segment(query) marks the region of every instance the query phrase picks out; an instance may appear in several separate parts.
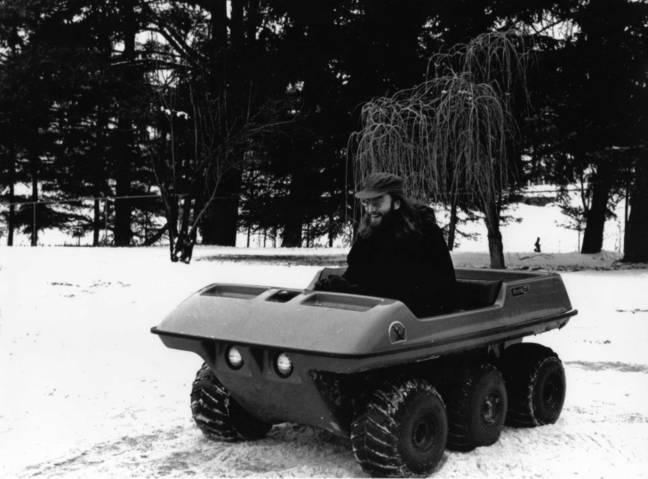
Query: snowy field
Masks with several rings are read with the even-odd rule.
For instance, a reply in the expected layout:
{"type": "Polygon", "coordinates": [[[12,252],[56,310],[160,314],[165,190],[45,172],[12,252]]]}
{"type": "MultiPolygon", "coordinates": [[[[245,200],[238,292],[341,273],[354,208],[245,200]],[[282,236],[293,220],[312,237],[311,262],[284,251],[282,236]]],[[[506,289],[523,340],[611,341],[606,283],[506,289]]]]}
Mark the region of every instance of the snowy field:
{"type": "MultiPolygon", "coordinates": [[[[189,407],[190,384],[202,361],[197,355],[165,348],[148,330],[186,296],[209,282],[222,281],[304,288],[320,266],[299,266],[290,261],[199,260],[213,256],[239,254],[242,250],[199,248],[191,265],[169,263],[166,249],[0,248],[0,478],[55,477],[162,477],[301,476],[366,476],[353,459],[348,441],[308,427],[286,424],[275,426],[267,438],[253,443],[225,444],[206,440],[192,422],[189,407]]],[[[562,272],[574,306],[580,312],[563,330],[538,336],[534,339],[557,350],[566,364],[568,391],[563,415],[555,425],[523,430],[506,428],[497,444],[468,453],[447,452],[434,478],[648,477],[648,268],[600,270],[611,266],[616,255],[513,254],[508,257],[510,266],[559,269],[565,263],[586,270],[562,272]]],[[[455,265],[487,265],[487,255],[460,253],[454,254],[455,265]]],[[[310,251],[336,260],[344,250],[310,251]]]]}

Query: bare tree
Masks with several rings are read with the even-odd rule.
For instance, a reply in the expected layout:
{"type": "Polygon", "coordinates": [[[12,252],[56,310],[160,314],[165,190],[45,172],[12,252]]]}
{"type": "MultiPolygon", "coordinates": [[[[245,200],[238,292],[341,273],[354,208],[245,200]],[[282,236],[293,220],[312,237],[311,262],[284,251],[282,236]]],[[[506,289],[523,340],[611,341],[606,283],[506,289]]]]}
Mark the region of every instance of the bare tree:
{"type": "Polygon", "coordinates": [[[517,133],[517,127],[512,114],[514,85],[524,84],[527,61],[524,45],[514,33],[484,33],[465,45],[459,45],[447,53],[434,56],[429,63],[435,75],[410,89],[399,91],[393,96],[374,99],[363,106],[361,114],[362,128],[350,136],[349,149],[355,163],[355,178],[356,184],[371,171],[390,171],[405,177],[407,194],[424,201],[440,201],[450,204],[461,194],[466,202],[476,204],[484,215],[488,233],[491,268],[505,268],[503,248],[499,224],[504,190],[514,171],[511,153],[517,133]]]}
{"type": "Polygon", "coordinates": [[[218,189],[222,179],[233,170],[242,169],[253,155],[254,140],[287,122],[272,122],[276,116],[275,105],[271,102],[253,112],[250,107],[245,118],[228,116],[226,100],[223,96],[214,97],[209,91],[203,92],[191,85],[187,85],[190,111],[179,110],[176,104],[177,84],[162,90],[160,97],[160,117],[165,119],[154,131],[150,157],[155,180],[162,196],[167,223],[164,228],[168,231],[171,261],[190,263],[200,221],[211,204],[218,199],[218,189]]]}

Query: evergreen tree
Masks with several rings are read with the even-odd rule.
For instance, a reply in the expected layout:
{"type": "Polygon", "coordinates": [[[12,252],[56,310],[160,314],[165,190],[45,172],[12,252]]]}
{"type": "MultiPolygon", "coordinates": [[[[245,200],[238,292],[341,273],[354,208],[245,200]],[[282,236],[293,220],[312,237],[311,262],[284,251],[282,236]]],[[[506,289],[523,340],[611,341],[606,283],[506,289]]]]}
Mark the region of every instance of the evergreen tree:
{"type": "Polygon", "coordinates": [[[640,122],[645,108],[646,88],[646,69],[642,61],[647,47],[646,36],[647,8],[645,4],[623,0],[593,0],[583,3],[577,3],[562,13],[564,21],[572,25],[573,31],[562,40],[559,48],[549,53],[555,70],[546,69],[543,80],[549,89],[546,106],[553,133],[549,147],[544,149],[551,161],[552,178],[559,183],[565,184],[583,177],[591,186],[584,207],[586,222],[582,248],[582,253],[595,253],[601,251],[604,223],[609,214],[612,194],[624,186],[624,172],[630,168],[633,158],[633,151],[646,140],[640,122]]]}
{"type": "Polygon", "coordinates": [[[56,50],[41,39],[42,35],[59,16],[59,8],[37,0],[32,0],[19,5],[8,3],[0,3],[0,16],[3,20],[0,38],[3,47],[2,70],[3,83],[0,92],[2,108],[0,123],[4,126],[2,139],[3,165],[7,172],[9,191],[8,199],[11,204],[18,199],[14,193],[14,185],[19,182],[31,182],[30,203],[21,205],[18,211],[11,205],[8,214],[8,243],[13,244],[14,228],[20,224],[26,232],[30,233],[32,247],[38,244],[38,230],[44,220],[51,220],[54,216],[49,206],[38,204],[41,192],[38,184],[52,178],[51,167],[53,140],[50,130],[51,113],[55,95],[57,75],[56,50]]]}
{"type": "Polygon", "coordinates": [[[635,177],[631,197],[631,208],[624,239],[624,256],[623,260],[627,262],[648,262],[648,162],[646,159],[644,149],[642,157],[637,160],[635,168],[635,177]]]}

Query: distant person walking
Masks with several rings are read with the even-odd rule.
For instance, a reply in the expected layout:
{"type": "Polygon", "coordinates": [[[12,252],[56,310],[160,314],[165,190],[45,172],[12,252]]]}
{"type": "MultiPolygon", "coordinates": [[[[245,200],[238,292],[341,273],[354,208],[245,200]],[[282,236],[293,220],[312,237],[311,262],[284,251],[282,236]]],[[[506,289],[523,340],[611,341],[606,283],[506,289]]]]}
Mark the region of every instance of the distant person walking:
{"type": "Polygon", "coordinates": [[[537,237],[536,241],[534,245],[534,252],[540,253],[541,251],[540,237],[537,237]]]}

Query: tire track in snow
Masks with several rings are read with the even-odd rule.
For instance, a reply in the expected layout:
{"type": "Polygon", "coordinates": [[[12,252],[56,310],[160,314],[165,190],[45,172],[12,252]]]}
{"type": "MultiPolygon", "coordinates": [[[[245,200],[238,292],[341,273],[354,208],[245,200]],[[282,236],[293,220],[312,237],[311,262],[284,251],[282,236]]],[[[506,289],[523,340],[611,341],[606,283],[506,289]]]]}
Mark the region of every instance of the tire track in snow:
{"type": "MultiPolygon", "coordinates": [[[[159,430],[151,433],[134,436],[123,436],[113,441],[101,442],[90,447],[69,457],[50,462],[38,464],[26,467],[27,477],[68,477],[77,473],[81,476],[91,477],[95,475],[112,475],[114,471],[124,468],[134,472],[140,470],[150,460],[157,461],[161,459],[156,450],[161,443],[177,441],[186,428],[178,427],[170,430],[159,430]]],[[[166,461],[162,460],[161,467],[168,463],[173,464],[173,468],[191,474],[182,462],[172,452],[166,461]]]]}
{"type": "Polygon", "coordinates": [[[219,477],[268,476],[297,477],[316,476],[339,477],[357,476],[361,471],[354,461],[348,441],[310,427],[287,424],[275,426],[267,438],[259,441],[228,443],[213,441],[205,438],[192,423],[167,430],[157,430],[147,434],[121,437],[112,441],[99,443],[81,451],[75,451],[69,456],[53,461],[28,466],[18,477],[34,477],[38,478],[61,477],[65,478],[110,477],[219,477]]]}
{"type": "Polygon", "coordinates": [[[637,372],[647,374],[648,372],[648,365],[624,363],[622,362],[608,362],[602,361],[598,362],[586,361],[566,361],[564,365],[572,366],[592,371],[612,370],[622,372],[637,372]]]}
{"type": "MultiPolygon", "coordinates": [[[[267,438],[259,441],[234,443],[215,442],[204,438],[191,423],[166,430],[156,430],[146,434],[122,437],[115,440],[100,443],[56,461],[31,466],[26,474],[17,477],[62,477],[66,479],[94,477],[151,477],[155,478],[218,477],[365,477],[353,458],[348,441],[310,427],[288,424],[276,425],[267,438]]],[[[613,467],[623,467],[627,464],[637,468],[629,477],[641,477],[640,468],[648,465],[647,459],[638,444],[648,444],[648,427],[644,424],[633,424],[630,429],[613,424],[574,424],[568,417],[553,425],[527,429],[505,428],[498,443],[467,453],[445,452],[441,466],[434,475],[437,479],[473,477],[477,474],[485,478],[518,477],[562,477],[566,476],[609,477],[613,467]]]]}
{"type": "Polygon", "coordinates": [[[560,477],[571,475],[582,475],[582,477],[606,477],[606,468],[614,464],[621,466],[625,464],[640,466],[648,465],[648,461],[639,444],[648,444],[648,429],[645,424],[635,424],[629,429],[612,423],[584,424],[574,425],[562,419],[556,424],[527,429],[505,428],[499,442],[489,448],[480,448],[476,450],[479,454],[490,457],[492,461],[490,473],[493,469],[503,471],[505,467],[522,468],[514,476],[534,477],[533,469],[537,467],[541,477],[551,477],[553,471],[560,477]],[[506,451],[505,458],[497,459],[497,450],[501,448],[501,452],[506,451]],[[630,429],[636,434],[627,434],[630,429]]]}
{"type": "Polygon", "coordinates": [[[614,411],[607,412],[602,417],[596,414],[596,410],[591,407],[575,406],[566,406],[563,412],[563,416],[577,420],[584,420],[590,423],[632,424],[648,424],[648,416],[639,412],[620,412],[615,415],[614,411]]]}

